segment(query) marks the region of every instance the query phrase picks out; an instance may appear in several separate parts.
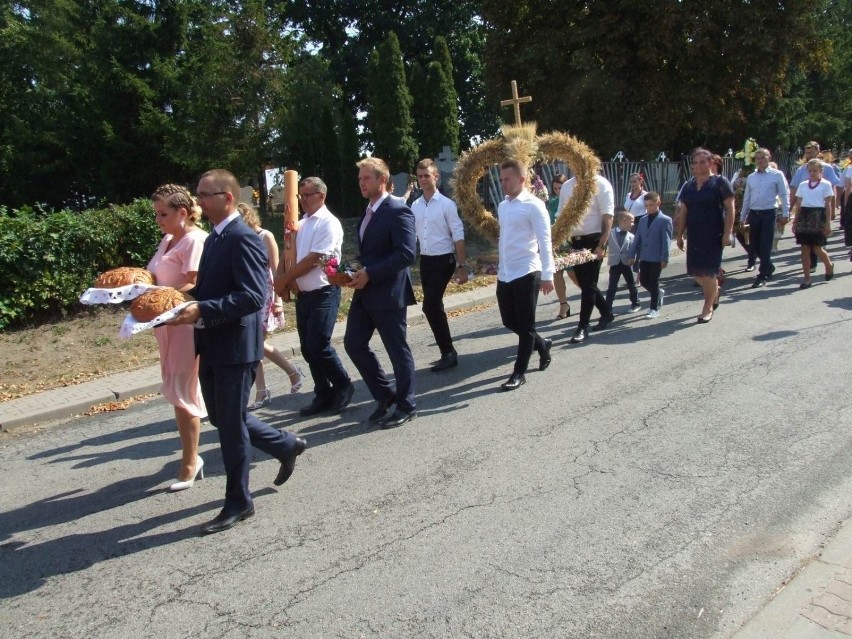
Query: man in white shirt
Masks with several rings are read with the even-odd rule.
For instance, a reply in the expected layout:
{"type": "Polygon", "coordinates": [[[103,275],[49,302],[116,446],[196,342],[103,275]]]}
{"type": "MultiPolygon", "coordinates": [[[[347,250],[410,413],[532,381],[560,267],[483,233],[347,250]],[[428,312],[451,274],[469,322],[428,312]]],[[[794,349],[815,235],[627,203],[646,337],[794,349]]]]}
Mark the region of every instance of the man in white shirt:
{"type": "MultiPolygon", "coordinates": [[[[593,308],[597,307],[600,313],[599,321],[593,330],[600,330],[606,327],[614,318],[605,298],[598,287],[599,274],[613,222],[614,212],[614,192],[611,184],[602,175],[596,175],[597,190],[588,210],[579,225],[572,230],[571,244],[573,249],[588,249],[593,251],[597,259],[574,267],[574,272],[581,290],[581,306],[578,326],[571,340],[572,343],[583,343],[588,337],[588,329],[593,308]]],[[[560,212],[572,194],[576,184],[576,177],[572,177],[563,187],[560,193],[560,212]]]]}
{"type": "Polygon", "coordinates": [[[740,219],[744,223],[748,223],[750,228],[750,243],[760,260],[760,267],[752,288],[758,288],[764,286],[767,280],[771,279],[775,268],[771,261],[771,254],[776,225],[783,229],[789,220],[789,191],[787,182],[782,172],[769,166],[771,155],[767,148],[758,148],[754,155],[756,170],[747,177],[740,219]],[[779,201],[781,206],[781,214],[776,214],[776,207],[779,201]]]}
{"type": "Polygon", "coordinates": [[[500,179],[505,198],[498,206],[498,216],[500,228],[498,248],[499,263],[496,295],[503,325],[518,336],[519,340],[514,370],[508,381],[502,384],[503,391],[515,390],[525,383],[525,372],[534,349],[540,354],[539,370],[545,370],[551,363],[551,340],[542,338],[535,330],[535,316],[539,290],[547,296],[553,289],[553,275],[554,265],[551,246],[550,221],[545,204],[526,189],[527,167],[517,160],[506,160],[501,164],[500,179]]]}
{"type": "Polygon", "coordinates": [[[300,180],[298,197],[305,215],[296,234],[296,264],[283,274],[276,277],[275,288],[280,292],[289,287],[297,293],[296,308],[296,320],[302,354],[309,366],[314,383],[314,400],[299,411],[302,416],[309,416],[329,410],[340,411],[352,401],[354,387],[331,342],[341,299],[341,287],[331,285],[323,268],[317,265],[320,259],[333,257],[340,263],[343,238],[342,225],[325,205],[327,185],[319,177],[308,177],[300,180]]]}
{"type": "Polygon", "coordinates": [[[420,249],[420,274],[423,293],[423,310],[441,354],[440,360],[430,369],[435,373],[458,365],[458,356],[454,348],[443,303],[443,297],[450,280],[456,272],[459,283],[467,282],[468,274],[465,255],[464,229],[455,203],[437,190],[440,171],[432,159],[423,159],[417,165],[417,179],[423,194],[413,202],[411,209],[415,217],[415,228],[420,249]]]}

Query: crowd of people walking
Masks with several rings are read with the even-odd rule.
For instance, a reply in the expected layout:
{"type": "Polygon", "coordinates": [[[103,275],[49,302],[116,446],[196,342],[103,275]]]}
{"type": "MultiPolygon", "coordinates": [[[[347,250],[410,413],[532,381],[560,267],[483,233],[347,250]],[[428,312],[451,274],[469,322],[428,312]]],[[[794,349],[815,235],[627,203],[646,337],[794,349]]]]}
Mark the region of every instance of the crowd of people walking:
{"type": "MultiPolygon", "coordinates": [[[[301,437],[270,427],[251,412],[267,403],[270,396],[260,366],[265,356],[286,370],[295,391],[309,379],[264,340],[268,332],[282,325],[281,294],[296,294],[296,327],[313,386],[313,400],[298,411],[304,417],[345,410],[356,389],[331,340],[341,301],[341,289],[327,265],[342,262],[343,227],[326,206],[327,186],[318,176],[300,180],[298,196],[303,215],[297,235],[294,266],[281,270],[276,243],[265,235],[252,211],[239,204],[239,183],[232,173],[217,168],[202,175],[194,198],[182,187],[163,185],[151,198],[163,239],[149,266],[159,281],[188,293],[195,299],[165,326],[155,329],[161,357],[164,396],[173,404],[183,451],[178,480],[169,490],[189,489],[204,472],[198,446],[201,419],[207,416],[218,431],[227,478],[225,502],[220,514],[202,528],[203,533],[220,532],[255,514],[248,483],[251,445],[280,460],[276,486],[288,480],[307,444],[301,437]],[[209,235],[195,225],[202,212],[214,227],[209,235]],[[256,401],[249,403],[251,386],[257,381],[256,401]]],[[[623,278],[630,299],[628,314],[642,310],[636,282],[650,294],[648,320],[657,319],[666,297],[659,278],[669,262],[672,241],[686,251],[687,273],[702,290],[703,302],[696,323],[710,323],[720,304],[723,251],[746,222],[751,228],[747,270],[760,263],[753,287],[761,287],[773,279],[772,248],[776,234],[791,218],[797,244],[801,246],[802,288],[810,287],[815,258],[824,264],[826,281],[832,279],[835,269],[824,249],[837,202],[852,189],[852,172],[841,194],[826,176],[826,164],[810,157],[789,184],[764,148],[755,153],[756,171],[747,177],[741,206],[736,211],[734,187],[720,172],[718,157],[704,148],[691,155],[692,176],[681,188],[674,216],[663,213],[660,193],[647,190],[642,174],[631,175],[624,204],[616,206],[612,184],[596,174],[596,191],[587,210],[571,234],[570,249],[588,249],[596,259],[575,266],[568,274],[580,291],[579,320],[569,342],[579,345],[614,322],[613,304],[623,278]],[[604,257],[610,271],[605,295],[597,286],[604,257]]],[[[439,170],[431,159],[417,163],[418,197],[409,203],[391,194],[389,169],[380,158],[366,158],[358,163],[358,182],[367,206],[357,225],[358,260],[347,285],[354,290],[342,345],[376,403],[367,421],[388,430],[416,419],[415,362],[407,338],[407,307],[416,304],[410,271],[419,251],[424,312],[440,355],[430,370],[436,374],[460,365],[442,300],[450,280],[465,282],[468,276],[464,229],[455,203],[439,191],[439,170]],[[377,331],[393,368],[392,378],[384,369],[369,342],[377,331]]],[[[496,297],[503,325],[519,338],[512,372],[500,389],[513,392],[523,385],[533,352],[538,354],[538,370],[550,367],[552,342],[536,332],[537,297],[557,291],[560,320],[570,316],[564,272],[556,270],[550,230],[576,188],[576,179],[559,174],[552,180],[552,197],[534,194],[529,166],[509,158],[500,165],[500,181],[505,197],[498,207],[499,237],[496,297]]]]}

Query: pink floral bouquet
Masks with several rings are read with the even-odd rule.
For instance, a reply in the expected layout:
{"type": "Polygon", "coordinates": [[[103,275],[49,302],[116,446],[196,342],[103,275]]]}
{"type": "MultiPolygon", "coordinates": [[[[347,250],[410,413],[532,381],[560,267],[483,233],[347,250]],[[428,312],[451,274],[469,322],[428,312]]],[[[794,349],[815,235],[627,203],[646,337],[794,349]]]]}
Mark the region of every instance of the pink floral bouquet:
{"type": "Polygon", "coordinates": [[[356,262],[352,262],[343,267],[335,254],[329,254],[320,257],[317,262],[317,266],[322,268],[328,279],[330,284],[338,286],[345,286],[351,282],[354,271],[362,267],[356,262]]]}

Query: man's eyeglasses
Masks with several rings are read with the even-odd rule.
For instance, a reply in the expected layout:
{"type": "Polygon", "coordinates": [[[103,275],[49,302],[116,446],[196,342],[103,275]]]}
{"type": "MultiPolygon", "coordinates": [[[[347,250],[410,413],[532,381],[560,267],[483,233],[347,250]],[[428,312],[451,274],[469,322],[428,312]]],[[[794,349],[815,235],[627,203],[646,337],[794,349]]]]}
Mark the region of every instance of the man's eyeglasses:
{"type": "Polygon", "coordinates": [[[321,192],[318,191],[314,192],[302,194],[302,193],[297,194],[297,197],[300,201],[307,198],[320,193],[321,192]]]}
{"type": "Polygon", "coordinates": [[[223,195],[229,192],[210,192],[198,191],[196,194],[198,198],[204,199],[219,195],[223,195]]]}

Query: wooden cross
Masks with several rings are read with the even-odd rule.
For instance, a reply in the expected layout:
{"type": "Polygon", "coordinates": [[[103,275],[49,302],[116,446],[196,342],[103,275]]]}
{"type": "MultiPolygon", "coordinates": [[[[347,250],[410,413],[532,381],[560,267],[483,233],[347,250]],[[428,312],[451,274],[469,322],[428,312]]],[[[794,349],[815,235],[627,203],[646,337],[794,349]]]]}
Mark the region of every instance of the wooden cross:
{"type": "Polygon", "coordinates": [[[519,105],[522,103],[529,103],[533,101],[531,96],[518,97],[517,81],[511,80],[512,99],[500,101],[502,107],[509,106],[513,106],[516,126],[522,125],[519,105]]]}

